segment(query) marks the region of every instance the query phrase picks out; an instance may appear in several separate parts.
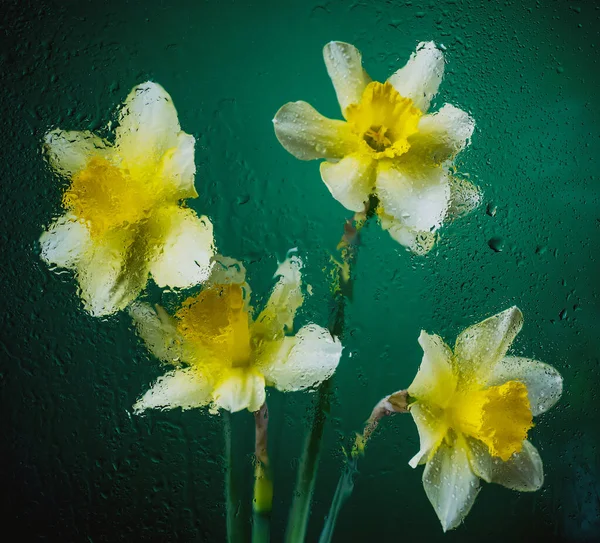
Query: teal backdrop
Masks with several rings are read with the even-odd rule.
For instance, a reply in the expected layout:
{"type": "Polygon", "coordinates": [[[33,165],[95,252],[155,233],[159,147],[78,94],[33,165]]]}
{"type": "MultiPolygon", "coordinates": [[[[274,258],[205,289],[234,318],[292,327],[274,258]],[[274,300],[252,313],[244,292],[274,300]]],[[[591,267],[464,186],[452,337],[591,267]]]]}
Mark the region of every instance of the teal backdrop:
{"type": "MultiPolygon", "coordinates": [[[[307,540],[316,542],[334,490],[343,458],[342,451],[382,396],[409,385],[422,358],[417,338],[421,329],[441,334],[450,344],[463,328],[516,303],[526,320],[513,351],[554,365],[564,376],[566,390],[558,406],[537,420],[531,435],[545,462],[545,488],[532,495],[485,484],[465,524],[445,536],[421,485],[422,468],[412,470],[407,463],[419,446],[412,418],[400,415],[383,421],[361,464],[354,494],[341,513],[335,541],[595,541],[600,539],[599,420],[600,355],[599,196],[600,110],[598,106],[600,5],[591,1],[313,1],[3,0],[0,27],[2,189],[0,193],[2,254],[0,340],[1,461],[2,531],[14,530],[20,541],[104,542],[225,540],[222,419],[199,410],[132,414],[132,403],[165,370],[147,353],[125,314],[101,320],[84,314],[71,273],[52,273],[39,259],[38,236],[60,209],[62,186],[43,159],[40,142],[49,128],[101,129],[133,86],[148,79],[161,83],[173,97],[183,130],[196,136],[197,189],[201,197],[188,203],[213,221],[219,251],[245,261],[258,306],[268,295],[277,261],[297,246],[314,292],[296,321],[326,324],[330,308],[327,270],[349,212],[331,198],[318,173],[318,163],[296,160],[277,143],[270,120],[285,101],[304,99],[328,116],[339,117],[338,106],[322,60],[322,46],[332,39],[350,42],[362,49],[365,66],[374,79],[383,80],[404,63],[420,41],[433,40],[446,46],[447,71],[433,108],[449,102],[469,111],[477,123],[471,146],[458,157],[457,166],[483,190],[483,203],[475,212],[444,227],[435,249],[424,258],[409,254],[374,223],[365,227],[356,270],[356,295],[347,313],[344,357],[334,378],[334,393],[307,540]]],[[[269,391],[271,452],[275,481],[273,540],[281,542],[314,393],[285,394],[269,391]]],[[[234,439],[250,502],[253,440],[253,416],[245,412],[234,415],[234,439]]],[[[150,288],[150,296],[172,305],[178,294],[150,288]]]]}

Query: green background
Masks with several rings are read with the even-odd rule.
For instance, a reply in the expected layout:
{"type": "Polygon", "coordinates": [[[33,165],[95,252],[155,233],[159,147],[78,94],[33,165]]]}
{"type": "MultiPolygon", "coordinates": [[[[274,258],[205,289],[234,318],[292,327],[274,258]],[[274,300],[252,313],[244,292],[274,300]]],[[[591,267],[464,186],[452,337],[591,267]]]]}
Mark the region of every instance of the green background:
{"type": "MultiPolygon", "coordinates": [[[[334,379],[335,397],[326,433],[308,540],[317,538],[339,474],[342,449],[382,396],[409,385],[422,358],[417,339],[420,329],[441,334],[450,344],[463,328],[516,303],[524,312],[526,322],[513,351],[552,364],[565,376],[565,393],[558,406],[538,420],[531,437],[545,460],[546,484],[537,494],[521,494],[486,484],[464,526],[444,536],[421,485],[421,468],[413,470],[406,464],[419,446],[412,418],[399,415],[384,421],[369,446],[354,493],[341,515],[335,541],[593,541],[600,537],[599,437],[599,223],[598,200],[600,11],[596,2],[392,1],[141,1],[3,0],[0,27],[2,190],[2,259],[0,342],[2,530],[16,529],[19,541],[224,541],[222,418],[199,411],[153,412],[139,418],[130,411],[135,400],[164,369],[144,349],[124,314],[101,321],[83,313],[71,274],[50,272],[40,260],[37,240],[43,228],[60,212],[61,185],[41,157],[41,140],[48,128],[100,129],[134,85],[152,78],[172,95],[183,129],[196,136],[197,187],[200,197],[189,204],[213,220],[219,252],[245,260],[258,308],[269,292],[277,260],[297,246],[314,292],[296,322],[328,320],[326,268],[349,214],[331,197],[319,177],[317,162],[300,163],[278,145],[270,121],[283,102],[304,99],[330,117],[340,115],[320,52],[328,40],[347,40],[362,49],[365,66],[374,79],[383,80],[405,62],[420,40],[434,40],[447,46],[447,70],[433,109],[449,102],[469,111],[478,122],[471,146],[456,162],[484,192],[484,204],[471,215],[444,227],[437,247],[426,257],[412,257],[374,223],[365,229],[356,272],[356,297],[348,312],[344,356],[334,379]],[[488,247],[491,238],[499,238],[500,253],[488,247]]],[[[271,455],[275,465],[274,541],[281,541],[314,394],[269,392],[271,455]]],[[[235,446],[251,487],[252,416],[247,412],[234,415],[235,446]]],[[[177,294],[165,292],[163,303],[174,303],[177,294]]]]}

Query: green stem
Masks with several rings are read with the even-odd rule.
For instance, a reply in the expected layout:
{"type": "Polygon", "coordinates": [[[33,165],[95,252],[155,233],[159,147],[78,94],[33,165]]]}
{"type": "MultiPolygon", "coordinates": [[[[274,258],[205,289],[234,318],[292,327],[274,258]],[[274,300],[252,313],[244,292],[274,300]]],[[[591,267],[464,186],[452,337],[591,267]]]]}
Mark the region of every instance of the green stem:
{"type": "Polygon", "coordinates": [[[270,540],[270,520],[272,507],[273,493],[273,485],[267,447],[268,411],[266,402],[260,409],[254,413],[255,421],[255,433],[256,437],[255,442],[255,475],[253,505],[253,516],[252,543],[268,543],[270,540]]]}
{"type": "Polygon", "coordinates": [[[243,515],[241,513],[241,493],[237,481],[236,473],[237,467],[234,460],[234,449],[232,441],[232,429],[231,414],[225,410],[223,412],[225,443],[225,459],[226,465],[225,486],[226,508],[227,539],[228,543],[242,543],[246,541],[243,515]]]}
{"type": "MultiPolygon", "coordinates": [[[[317,397],[310,431],[306,439],[298,473],[294,496],[288,522],[285,539],[285,543],[302,543],[305,539],[312,498],[316,481],[316,477],[325,425],[330,407],[332,388],[331,379],[320,385],[317,391],[317,397]]],[[[337,287],[334,298],[334,308],[329,326],[329,330],[333,336],[339,337],[343,336],[346,304],[348,300],[352,300],[353,283],[352,278],[359,242],[359,231],[372,213],[356,213],[352,220],[347,221],[344,228],[344,234],[338,246],[342,255],[342,263],[337,266],[337,287]]]]}
{"type": "Polygon", "coordinates": [[[354,488],[354,478],[358,474],[357,465],[358,457],[364,455],[366,444],[383,417],[398,413],[408,413],[410,399],[406,390],[402,390],[385,397],[375,406],[366,424],[362,434],[357,434],[350,456],[346,458],[345,465],[337,486],[323,530],[319,539],[319,543],[330,543],[334,532],[337,519],[342,507],[351,495],[354,488]]]}
{"type": "Polygon", "coordinates": [[[351,495],[354,488],[354,476],[358,473],[357,466],[357,456],[353,455],[347,459],[342,474],[340,477],[328,515],[327,514],[325,525],[319,539],[319,543],[330,543],[333,535],[337,519],[342,507],[351,495]]]}

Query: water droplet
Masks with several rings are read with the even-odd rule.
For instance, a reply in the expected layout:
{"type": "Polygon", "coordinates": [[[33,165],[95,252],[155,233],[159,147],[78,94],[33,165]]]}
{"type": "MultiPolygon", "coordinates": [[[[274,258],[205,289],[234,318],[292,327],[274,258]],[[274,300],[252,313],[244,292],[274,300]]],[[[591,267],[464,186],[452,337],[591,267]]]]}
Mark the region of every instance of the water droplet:
{"type": "Polygon", "coordinates": [[[488,245],[493,251],[498,252],[502,252],[504,248],[504,241],[502,238],[498,237],[493,237],[488,241],[488,245]]]}

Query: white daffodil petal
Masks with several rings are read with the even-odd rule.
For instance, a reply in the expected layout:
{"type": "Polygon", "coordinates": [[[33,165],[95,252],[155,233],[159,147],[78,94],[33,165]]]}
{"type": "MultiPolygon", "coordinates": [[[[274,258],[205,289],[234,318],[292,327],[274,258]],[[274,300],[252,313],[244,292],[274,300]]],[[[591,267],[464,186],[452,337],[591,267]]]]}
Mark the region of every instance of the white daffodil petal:
{"type": "Polygon", "coordinates": [[[514,306],[464,330],[457,338],[454,351],[455,359],[461,379],[469,382],[474,379],[480,382],[486,382],[495,368],[496,364],[502,360],[514,339],[521,329],[523,322],[523,315],[517,307],[514,306]]]}
{"type": "Polygon", "coordinates": [[[338,339],[332,337],[328,330],[315,324],[308,324],[300,329],[294,337],[285,337],[270,349],[266,349],[256,363],[258,368],[264,373],[267,382],[283,392],[296,391],[317,386],[332,376],[339,363],[343,347],[338,339]]]}
{"type": "Polygon", "coordinates": [[[327,70],[335,89],[338,101],[345,117],[345,112],[348,106],[359,103],[361,99],[365,87],[372,81],[362,66],[362,56],[356,47],[348,43],[332,41],[326,45],[323,50],[323,54],[327,70]]]}
{"type": "Polygon", "coordinates": [[[256,319],[253,325],[253,334],[259,336],[268,341],[283,337],[285,330],[292,330],[294,318],[297,310],[302,304],[305,299],[301,289],[302,281],[301,271],[303,264],[301,259],[297,256],[292,255],[279,265],[275,275],[279,279],[274,287],[265,307],[256,319]]]}
{"type": "Polygon", "coordinates": [[[442,417],[439,417],[430,411],[426,405],[417,402],[410,405],[410,412],[417,427],[420,441],[420,451],[409,461],[409,465],[414,468],[418,465],[426,462],[430,454],[442,440],[448,431],[448,426],[442,417]]]}
{"type": "Polygon", "coordinates": [[[402,222],[387,214],[379,207],[378,216],[381,227],[388,232],[393,239],[415,254],[421,256],[425,255],[431,251],[435,244],[437,236],[435,232],[425,231],[419,231],[405,226],[402,222]]]}
{"type": "Polygon", "coordinates": [[[415,168],[399,169],[390,164],[380,164],[377,174],[376,185],[376,190],[381,206],[386,214],[390,215],[410,229],[421,231],[433,231],[441,226],[449,206],[450,194],[450,187],[448,175],[442,168],[415,168]]]}
{"type": "Polygon", "coordinates": [[[160,360],[173,364],[179,364],[181,360],[182,343],[183,341],[180,335],[177,331],[176,324],[173,318],[169,316],[162,307],[157,306],[156,310],[146,303],[135,302],[128,307],[128,311],[136,327],[138,333],[145,343],[149,351],[160,360]]]}
{"type": "Polygon", "coordinates": [[[506,357],[494,367],[487,381],[487,386],[501,385],[508,381],[515,380],[524,383],[527,388],[528,396],[533,417],[543,413],[552,407],[559,399],[562,393],[563,385],[563,379],[556,369],[549,365],[538,361],[519,357],[506,357]]]}
{"type": "Polygon", "coordinates": [[[452,446],[442,442],[431,459],[427,463],[423,475],[423,484],[427,495],[442,525],[443,530],[447,531],[455,528],[462,522],[469,512],[475,500],[480,489],[479,479],[472,471],[469,463],[467,449],[457,441],[452,446]]]}
{"type": "Polygon", "coordinates": [[[479,440],[468,436],[463,436],[468,446],[468,455],[472,470],[478,477],[491,484],[493,477],[493,465],[494,461],[489,451],[489,447],[479,440]]]}
{"type": "Polygon", "coordinates": [[[355,153],[345,157],[337,163],[325,162],[321,163],[320,168],[321,177],[334,198],[343,205],[346,209],[357,212],[364,211],[365,205],[374,187],[375,177],[375,163],[367,156],[355,153]]]}
{"type": "Polygon", "coordinates": [[[183,410],[205,406],[210,402],[212,388],[209,382],[203,379],[201,375],[192,368],[174,370],[160,377],[156,382],[134,405],[134,411],[137,415],[147,409],[171,409],[181,407],[183,410]]]}
{"type": "Polygon", "coordinates": [[[302,101],[286,103],[276,114],[273,120],[276,137],[284,148],[298,159],[307,160],[322,158],[339,159],[352,152],[358,147],[358,138],[352,132],[348,124],[342,121],[329,119],[320,114],[309,104],[302,101]]]}
{"type": "Polygon", "coordinates": [[[454,157],[468,145],[476,123],[469,114],[450,104],[445,104],[438,112],[421,117],[418,127],[418,132],[410,139],[411,147],[411,153],[415,153],[434,164],[440,164],[454,157]]]}
{"type": "Polygon", "coordinates": [[[444,73],[444,57],[442,51],[436,47],[435,42],[421,42],[404,67],[396,71],[388,80],[402,96],[410,98],[421,111],[426,112],[433,97],[437,92],[444,73]]]}
{"type": "Polygon", "coordinates": [[[54,221],[40,237],[41,257],[48,265],[54,265],[62,268],[73,269],[84,253],[89,249],[91,241],[89,231],[83,222],[76,220],[76,218],[65,215],[54,221]]]}
{"type": "Polygon", "coordinates": [[[482,198],[482,194],[479,188],[469,181],[453,176],[450,179],[450,204],[448,210],[448,218],[453,219],[463,216],[473,211],[481,204],[482,198]]]}
{"type": "Polygon", "coordinates": [[[419,341],[424,353],[418,372],[408,390],[409,395],[425,403],[435,405],[444,409],[448,404],[456,387],[457,380],[451,364],[452,352],[441,337],[421,331],[419,341]]]}
{"type": "Polygon", "coordinates": [[[171,184],[174,194],[178,199],[193,198],[199,197],[195,188],[194,181],[196,171],[195,160],[195,138],[191,135],[181,132],[177,136],[177,146],[168,150],[163,159],[163,165],[162,176],[165,182],[171,184]]]}
{"type": "Polygon", "coordinates": [[[525,492],[531,492],[536,491],[542,487],[544,482],[543,463],[538,451],[528,440],[523,442],[523,448],[521,452],[514,454],[506,463],[498,458],[493,458],[492,473],[492,477],[491,482],[497,483],[510,489],[525,492]]]}
{"type": "Polygon", "coordinates": [[[77,276],[79,283],[81,297],[86,308],[93,316],[105,316],[125,308],[132,301],[137,297],[146,284],[148,276],[147,260],[144,258],[143,247],[136,249],[136,242],[131,239],[132,233],[124,229],[119,231],[114,231],[100,242],[94,242],[92,249],[86,251],[79,261],[77,267],[77,276]]]}
{"type": "Polygon", "coordinates": [[[123,104],[119,114],[119,125],[115,130],[116,144],[121,156],[129,169],[134,169],[142,165],[146,167],[150,163],[158,164],[169,150],[178,148],[178,136],[180,128],[176,110],[170,96],[163,87],[156,83],[150,81],[134,87],[123,104]]]}
{"type": "Polygon", "coordinates": [[[265,387],[265,378],[258,372],[248,368],[234,368],[229,371],[225,377],[215,388],[213,394],[213,402],[216,407],[224,409],[231,412],[235,412],[246,409],[252,412],[259,410],[264,403],[266,398],[265,387]]]}
{"type": "Polygon", "coordinates": [[[213,263],[211,259],[214,254],[213,225],[206,216],[198,217],[193,210],[173,206],[156,217],[159,224],[155,227],[162,232],[163,242],[150,264],[150,271],[155,281],[159,287],[187,288],[205,282],[210,274],[213,263]]]}
{"type": "Polygon", "coordinates": [[[113,149],[101,138],[88,131],[64,131],[59,129],[55,129],[47,133],[44,138],[44,152],[52,168],[59,174],[69,178],[85,168],[90,158],[94,156],[107,156],[113,149]]]}

